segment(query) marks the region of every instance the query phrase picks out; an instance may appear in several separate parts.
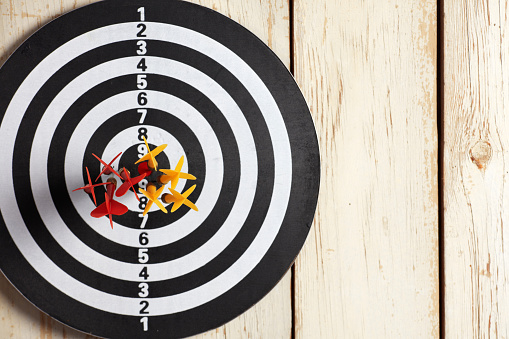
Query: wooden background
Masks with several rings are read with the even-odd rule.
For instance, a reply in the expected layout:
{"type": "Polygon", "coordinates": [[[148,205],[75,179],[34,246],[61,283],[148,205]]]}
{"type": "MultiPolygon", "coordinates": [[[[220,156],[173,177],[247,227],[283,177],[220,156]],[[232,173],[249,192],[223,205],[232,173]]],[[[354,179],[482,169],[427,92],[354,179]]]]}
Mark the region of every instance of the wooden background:
{"type": "MultiPolygon", "coordinates": [[[[507,1],[482,0],[449,0],[440,6],[432,0],[194,0],[228,16],[251,30],[269,45],[293,73],[311,109],[321,148],[322,174],[320,197],[313,226],[306,243],[293,268],[268,296],[247,312],[229,323],[196,338],[427,338],[443,336],[448,338],[509,337],[509,259],[505,253],[504,228],[509,218],[509,193],[507,159],[509,120],[505,105],[509,103],[509,40],[504,37],[509,30],[507,1]]],[[[86,0],[0,0],[0,64],[35,30],[59,15],[90,2],[86,0]]],[[[53,321],[30,304],[0,274],[0,338],[91,338],[53,321]]]]}

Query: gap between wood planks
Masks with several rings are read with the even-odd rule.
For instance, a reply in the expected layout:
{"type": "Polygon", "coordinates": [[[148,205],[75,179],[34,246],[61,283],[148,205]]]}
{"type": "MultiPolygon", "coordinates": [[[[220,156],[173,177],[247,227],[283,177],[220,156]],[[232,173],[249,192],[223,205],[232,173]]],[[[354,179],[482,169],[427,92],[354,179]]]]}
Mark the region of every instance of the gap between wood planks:
{"type": "Polygon", "coordinates": [[[444,75],[443,65],[444,57],[444,31],[443,27],[444,11],[443,0],[437,0],[437,66],[437,126],[438,148],[437,152],[438,180],[438,214],[439,264],[439,332],[440,338],[445,338],[445,286],[444,279],[445,275],[444,238],[444,208],[443,187],[444,169],[443,156],[444,128],[443,124],[444,104],[443,98],[444,96],[444,87],[443,83],[444,75]]]}
{"type": "MultiPolygon", "coordinates": [[[[288,9],[289,13],[289,39],[290,61],[290,69],[291,75],[295,77],[294,59],[294,6],[294,0],[289,0],[289,5],[288,9]]],[[[295,314],[296,311],[295,308],[295,260],[291,267],[291,303],[291,339],[296,339],[295,314]]]]}

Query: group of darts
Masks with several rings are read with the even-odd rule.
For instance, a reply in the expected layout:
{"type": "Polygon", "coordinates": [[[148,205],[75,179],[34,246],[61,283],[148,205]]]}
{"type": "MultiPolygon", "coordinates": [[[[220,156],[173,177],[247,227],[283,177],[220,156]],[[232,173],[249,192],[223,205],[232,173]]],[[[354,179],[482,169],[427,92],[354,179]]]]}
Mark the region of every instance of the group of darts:
{"type": "Polygon", "coordinates": [[[106,182],[96,184],[92,184],[88,168],[86,167],[88,179],[88,184],[72,191],[83,190],[87,193],[92,195],[94,203],[97,207],[90,213],[92,217],[99,218],[108,215],[111,227],[113,228],[112,215],[122,215],[128,211],[128,207],[118,201],[114,200],[114,196],[120,197],[127,193],[131,187],[136,198],[140,201],[134,185],[136,185],[142,180],[152,174],[153,171],[159,171],[164,173],[158,176],[157,181],[161,186],[158,189],[156,183],[150,182],[146,185],[146,190],[139,188],[139,192],[147,198],[147,202],[142,216],[146,215],[154,204],[166,214],[167,210],[162,202],[168,204],[174,203],[170,211],[173,212],[180,208],[183,204],[198,212],[198,208],[192,202],[187,199],[197,186],[195,184],[182,194],[175,190],[179,179],[195,180],[196,177],[188,173],[181,172],[182,167],[184,160],[184,156],[181,157],[174,170],[170,169],[157,169],[158,164],[155,157],[167,147],[166,143],[150,150],[147,140],[143,137],[147,151],[145,155],[135,162],[138,166],[138,176],[132,177],[129,171],[124,167],[117,172],[110,165],[123,153],[121,152],[112,160],[108,164],[96,155],[92,153],[93,156],[100,161],[103,167],[95,181],[96,183],[102,175],[111,175],[106,182]],[[93,189],[98,186],[106,186],[105,198],[105,202],[97,206],[96,197],[93,189]],[[123,182],[117,189],[117,181],[114,174],[123,182]],[[168,188],[170,193],[166,193],[162,194],[167,184],[170,184],[168,188]]]}

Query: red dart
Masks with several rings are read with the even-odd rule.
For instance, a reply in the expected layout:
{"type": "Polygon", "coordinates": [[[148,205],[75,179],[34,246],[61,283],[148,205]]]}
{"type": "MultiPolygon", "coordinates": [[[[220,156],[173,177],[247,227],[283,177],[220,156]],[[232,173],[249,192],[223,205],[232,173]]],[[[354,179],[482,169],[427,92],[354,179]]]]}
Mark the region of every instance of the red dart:
{"type": "Polygon", "coordinates": [[[92,195],[94,203],[97,206],[95,194],[94,189],[94,187],[105,185],[109,185],[111,183],[109,182],[97,184],[92,184],[88,168],[87,166],[86,169],[88,180],[88,184],[85,186],[78,188],[72,191],[76,191],[82,189],[87,193],[92,195]]]}
{"type": "Polygon", "coordinates": [[[91,216],[96,218],[100,218],[108,214],[109,218],[111,227],[113,228],[112,219],[112,215],[122,215],[128,211],[128,207],[117,201],[116,201],[109,197],[108,193],[105,193],[105,202],[96,208],[91,212],[91,216]]]}
{"type": "Polygon", "coordinates": [[[95,181],[97,181],[101,176],[104,173],[108,170],[110,172],[106,173],[108,174],[112,172],[118,176],[120,179],[121,177],[111,166],[111,164],[123,153],[121,152],[108,164],[106,164],[103,160],[93,153],[91,154],[100,161],[104,166],[104,167],[102,171],[98,176],[95,181]]]}
{"type": "MultiPolygon", "coordinates": [[[[129,171],[127,171],[124,167],[120,174],[122,175],[122,179],[125,180],[123,184],[117,189],[116,194],[117,197],[123,196],[129,189],[129,188],[133,188],[134,191],[134,185],[138,184],[146,175],[146,173],[143,174],[133,178],[130,177],[129,171]]],[[[139,202],[140,200],[138,196],[135,191],[134,193],[139,202]]]]}
{"type": "Polygon", "coordinates": [[[116,179],[112,177],[113,178],[108,178],[107,182],[111,183],[111,185],[107,187],[107,189],[106,191],[111,200],[113,197],[115,190],[117,186],[117,181],[116,179]]]}
{"type": "Polygon", "coordinates": [[[148,176],[152,173],[152,171],[148,166],[148,162],[143,162],[138,165],[138,172],[140,175],[145,174],[148,176]]]}

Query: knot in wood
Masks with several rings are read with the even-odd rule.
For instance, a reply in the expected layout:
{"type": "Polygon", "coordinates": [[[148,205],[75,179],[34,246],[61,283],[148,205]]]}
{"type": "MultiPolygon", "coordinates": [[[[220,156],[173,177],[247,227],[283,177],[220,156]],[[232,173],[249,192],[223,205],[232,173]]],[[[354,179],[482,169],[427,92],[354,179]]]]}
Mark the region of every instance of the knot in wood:
{"type": "Polygon", "coordinates": [[[491,157],[492,153],[492,148],[489,142],[483,140],[479,140],[470,150],[470,159],[480,170],[484,170],[491,157]]]}

